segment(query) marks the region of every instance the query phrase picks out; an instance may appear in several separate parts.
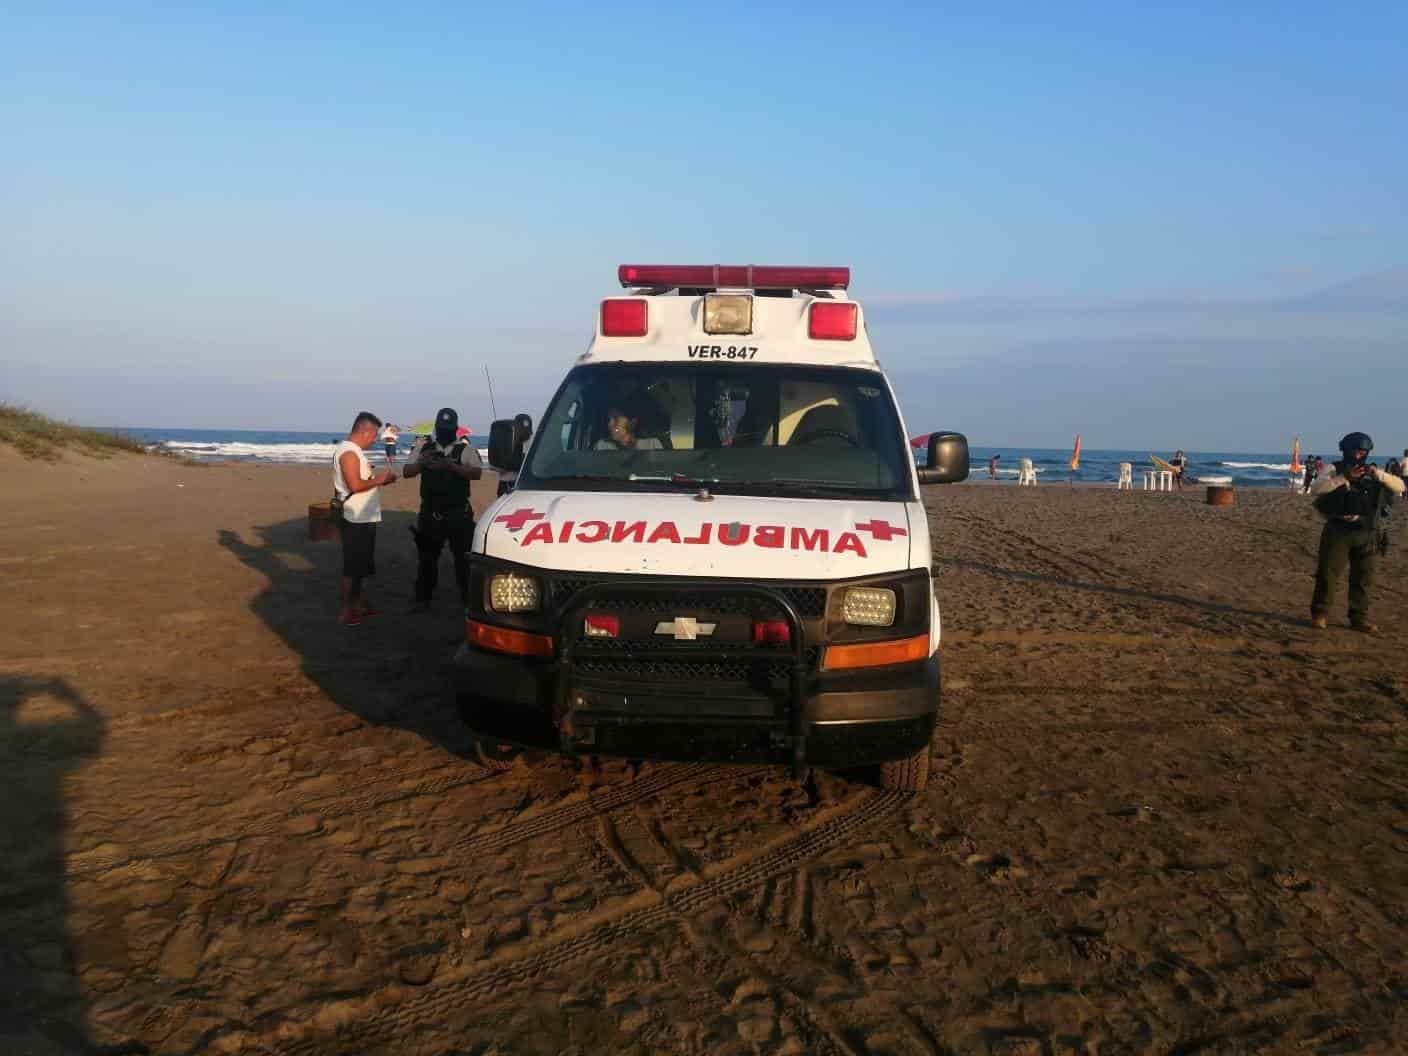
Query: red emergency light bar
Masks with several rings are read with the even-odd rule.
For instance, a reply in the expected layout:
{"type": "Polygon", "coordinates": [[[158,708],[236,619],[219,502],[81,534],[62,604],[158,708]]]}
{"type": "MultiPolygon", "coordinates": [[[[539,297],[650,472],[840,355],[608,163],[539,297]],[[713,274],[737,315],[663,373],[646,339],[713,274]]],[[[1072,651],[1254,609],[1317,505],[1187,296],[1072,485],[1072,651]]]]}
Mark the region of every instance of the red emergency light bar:
{"type": "Polygon", "coordinates": [[[850,273],[849,267],[737,266],[730,265],[621,265],[618,269],[619,282],[625,287],[659,287],[763,289],[848,289],[850,273]]]}

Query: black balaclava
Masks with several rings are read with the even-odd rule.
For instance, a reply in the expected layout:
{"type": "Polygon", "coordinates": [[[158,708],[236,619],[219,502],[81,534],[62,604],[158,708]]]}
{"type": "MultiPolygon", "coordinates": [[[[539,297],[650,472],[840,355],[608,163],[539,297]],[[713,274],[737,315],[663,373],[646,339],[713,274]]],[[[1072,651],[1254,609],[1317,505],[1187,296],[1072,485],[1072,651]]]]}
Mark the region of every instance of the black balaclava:
{"type": "Polygon", "coordinates": [[[437,443],[444,447],[455,443],[458,424],[457,412],[452,408],[443,408],[438,412],[435,420],[434,437],[437,443]]]}

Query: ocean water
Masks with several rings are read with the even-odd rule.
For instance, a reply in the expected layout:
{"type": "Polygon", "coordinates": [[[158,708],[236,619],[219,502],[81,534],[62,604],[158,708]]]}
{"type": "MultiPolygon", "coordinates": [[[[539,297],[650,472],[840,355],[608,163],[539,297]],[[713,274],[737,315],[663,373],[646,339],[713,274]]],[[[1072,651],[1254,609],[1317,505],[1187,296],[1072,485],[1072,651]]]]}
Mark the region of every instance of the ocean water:
{"type": "MultiPolygon", "coordinates": [[[[144,428],[125,428],[107,430],[132,437],[152,449],[201,461],[241,461],[290,464],[330,464],[335,445],[345,439],[345,435],[334,432],[144,428]]],[[[408,453],[415,439],[413,434],[403,433],[398,443],[398,452],[408,453]]],[[[368,453],[374,458],[383,451],[379,444],[368,453]]],[[[487,437],[474,438],[482,444],[487,437]]]]}
{"type": "MultiPolygon", "coordinates": [[[[133,428],[110,431],[120,432],[159,450],[203,461],[241,461],[304,464],[327,464],[341,435],[331,432],[133,428]]],[[[971,472],[974,479],[987,480],[987,458],[1000,453],[999,482],[1015,483],[1019,457],[1032,457],[1040,482],[1112,483],[1118,480],[1120,461],[1130,461],[1134,466],[1136,488],[1142,486],[1141,471],[1152,466],[1149,455],[1171,458],[1173,451],[1129,450],[1083,450],[1080,469],[1072,475],[1068,469],[1069,450],[975,446],[971,450],[971,472]]],[[[1247,487],[1287,487],[1290,474],[1289,452],[1189,452],[1189,476],[1195,481],[1232,484],[1247,487]]],[[[414,437],[404,433],[398,446],[402,452],[408,452],[414,437]]],[[[915,452],[922,465],[923,451],[915,452]]],[[[480,445],[488,438],[475,437],[480,445]]]]}

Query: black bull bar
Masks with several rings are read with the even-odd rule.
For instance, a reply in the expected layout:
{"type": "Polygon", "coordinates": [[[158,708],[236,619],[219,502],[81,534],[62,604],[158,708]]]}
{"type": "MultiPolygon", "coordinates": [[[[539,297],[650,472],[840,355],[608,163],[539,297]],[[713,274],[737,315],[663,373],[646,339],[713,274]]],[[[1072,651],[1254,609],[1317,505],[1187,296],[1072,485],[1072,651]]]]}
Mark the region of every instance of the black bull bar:
{"type": "MultiPolygon", "coordinates": [[[[805,768],[805,686],[808,670],[803,621],[794,604],[780,591],[764,586],[747,584],[703,585],[697,580],[653,580],[648,583],[613,582],[590,585],[576,592],[555,612],[559,644],[554,714],[563,717],[570,715],[574,668],[585,636],[584,619],[588,610],[604,601],[637,598],[653,600],[674,595],[709,598],[710,594],[729,599],[748,598],[764,601],[779,610],[788,625],[790,658],[786,714],[792,774],[800,780],[805,768]]],[[[624,661],[656,661],[715,662],[777,665],[780,650],[723,646],[709,649],[652,647],[647,650],[622,649],[611,653],[613,659],[624,661]]]]}

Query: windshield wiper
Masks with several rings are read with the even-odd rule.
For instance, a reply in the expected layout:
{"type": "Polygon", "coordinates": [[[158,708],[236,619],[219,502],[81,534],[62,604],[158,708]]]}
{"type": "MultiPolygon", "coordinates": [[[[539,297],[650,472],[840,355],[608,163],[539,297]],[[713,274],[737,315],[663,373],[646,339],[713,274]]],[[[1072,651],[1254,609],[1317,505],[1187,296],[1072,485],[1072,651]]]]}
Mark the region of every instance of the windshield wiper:
{"type": "Polygon", "coordinates": [[[734,485],[752,487],[774,487],[784,489],[807,489],[816,488],[854,492],[887,492],[891,489],[880,486],[865,486],[849,481],[799,478],[778,478],[765,480],[730,480],[723,483],[730,486],[734,485]]]}
{"type": "Polygon", "coordinates": [[[643,475],[632,473],[626,479],[632,482],[666,483],[680,487],[697,488],[718,484],[719,480],[715,478],[709,478],[695,477],[680,473],[676,473],[668,475],[643,475]]]}
{"type": "Polygon", "coordinates": [[[582,481],[616,483],[652,483],[667,484],[680,487],[695,488],[714,485],[720,482],[714,478],[695,477],[684,474],[656,475],[646,475],[633,473],[626,476],[599,474],[575,474],[553,475],[536,479],[547,482],[558,481],[582,481]]]}
{"type": "Polygon", "coordinates": [[[611,482],[621,483],[625,478],[609,475],[565,474],[558,474],[536,478],[540,481],[578,481],[611,482]]]}

